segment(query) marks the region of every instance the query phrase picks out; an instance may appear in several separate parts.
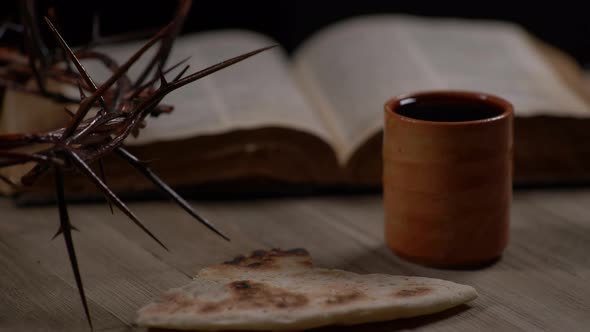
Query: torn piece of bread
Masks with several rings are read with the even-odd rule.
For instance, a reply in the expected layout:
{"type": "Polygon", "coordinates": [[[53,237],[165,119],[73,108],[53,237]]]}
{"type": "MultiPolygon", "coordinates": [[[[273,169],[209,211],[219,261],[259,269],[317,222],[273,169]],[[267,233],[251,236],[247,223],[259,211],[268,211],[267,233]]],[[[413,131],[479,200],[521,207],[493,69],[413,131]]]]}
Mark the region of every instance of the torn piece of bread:
{"type": "Polygon", "coordinates": [[[274,249],[269,251],[259,250],[248,256],[240,256],[228,262],[201,270],[192,282],[182,287],[169,290],[158,300],[139,310],[138,324],[143,326],[187,330],[298,330],[336,324],[347,325],[411,317],[439,312],[475,299],[477,294],[473,287],[437,279],[379,274],[360,274],[339,270],[314,267],[309,254],[305,249],[282,250],[274,249]]]}

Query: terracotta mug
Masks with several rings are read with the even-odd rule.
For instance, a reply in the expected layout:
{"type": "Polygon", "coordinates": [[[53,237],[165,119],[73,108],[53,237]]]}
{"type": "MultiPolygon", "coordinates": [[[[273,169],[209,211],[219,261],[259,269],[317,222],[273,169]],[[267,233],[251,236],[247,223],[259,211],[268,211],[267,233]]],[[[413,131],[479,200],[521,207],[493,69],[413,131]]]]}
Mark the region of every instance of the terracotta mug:
{"type": "Polygon", "coordinates": [[[383,153],[383,181],[386,243],[395,253],[409,260],[431,266],[446,267],[463,267],[482,264],[493,261],[500,257],[508,242],[509,212],[512,194],[513,111],[510,103],[498,97],[482,93],[462,91],[431,91],[401,96],[386,102],[383,153]]]}

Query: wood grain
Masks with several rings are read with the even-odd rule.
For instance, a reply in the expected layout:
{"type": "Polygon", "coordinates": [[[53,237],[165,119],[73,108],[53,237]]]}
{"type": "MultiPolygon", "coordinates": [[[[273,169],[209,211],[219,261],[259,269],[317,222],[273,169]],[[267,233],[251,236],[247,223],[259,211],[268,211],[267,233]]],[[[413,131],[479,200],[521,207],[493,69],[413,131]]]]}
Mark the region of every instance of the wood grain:
{"type": "MultiPolygon", "coordinates": [[[[258,248],[282,247],[306,247],[311,253],[317,265],[346,269],[362,273],[385,273],[436,277],[473,285],[481,296],[471,304],[448,312],[421,318],[343,328],[324,328],[319,331],[393,331],[407,329],[439,331],[484,330],[546,330],[587,331],[590,323],[590,190],[573,191],[532,191],[515,193],[511,214],[511,239],[503,258],[495,264],[478,270],[438,270],[415,265],[398,258],[385,247],[383,239],[383,216],[380,196],[355,196],[208,202],[194,202],[195,207],[231,237],[232,242],[226,242],[208,231],[175,206],[166,202],[145,202],[129,204],[170,249],[167,253],[120,214],[111,215],[107,206],[100,204],[76,205],[71,208],[72,221],[81,231],[74,233],[81,269],[97,331],[145,331],[133,325],[136,310],[166,289],[184,284],[201,268],[258,248]]],[[[0,200],[0,331],[85,331],[86,326],[62,239],[50,240],[57,228],[57,211],[52,207],[20,209],[7,200],[0,200]]]]}

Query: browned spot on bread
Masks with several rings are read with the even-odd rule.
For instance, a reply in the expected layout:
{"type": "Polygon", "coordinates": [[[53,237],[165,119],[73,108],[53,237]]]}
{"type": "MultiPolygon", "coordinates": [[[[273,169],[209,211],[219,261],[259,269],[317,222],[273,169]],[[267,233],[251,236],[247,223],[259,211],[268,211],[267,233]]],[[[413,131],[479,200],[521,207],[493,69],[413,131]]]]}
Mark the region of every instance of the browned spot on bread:
{"type": "Polygon", "coordinates": [[[254,251],[253,251],[250,257],[254,258],[258,258],[266,256],[267,252],[268,251],[262,250],[256,250],[254,251]]]}
{"type": "MultiPolygon", "coordinates": [[[[300,257],[303,259],[308,258],[311,259],[309,253],[304,248],[298,248],[287,250],[275,249],[269,250],[255,250],[248,256],[240,255],[229,261],[224,262],[224,265],[238,266],[256,269],[262,269],[274,267],[276,266],[276,260],[280,257],[300,257]]],[[[302,261],[299,264],[309,267],[313,266],[310,260],[302,261]]]]}
{"type": "Polygon", "coordinates": [[[341,305],[353,302],[358,299],[363,298],[365,295],[359,291],[355,290],[351,291],[350,291],[330,296],[325,302],[325,304],[330,305],[341,305]]]}
{"type": "MultiPolygon", "coordinates": [[[[308,256],[310,255],[308,251],[306,249],[302,248],[294,248],[296,249],[292,249],[285,251],[281,252],[286,255],[303,256],[308,256]]],[[[274,249],[272,250],[277,250],[281,251],[278,249],[274,249]]]]}
{"type": "Polygon", "coordinates": [[[246,257],[244,255],[240,255],[229,261],[224,262],[224,264],[231,265],[239,265],[246,260],[246,257]]]}
{"type": "Polygon", "coordinates": [[[264,307],[273,306],[279,308],[290,308],[302,306],[309,301],[306,296],[275,287],[269,286],[263,283],[248,281],[244,281],[231,282],[230,287],[233,291],[234,299],[238,305],[242,305],[258,307],[264,307]]]}
{"type": "Polygon", "coordinates": [[[231,292],[230,297],[224,300],[215,302],[210,302],[202,304],[198,310],[202,313],[211,313],[224,310],[229,308],[240,309],[268,308],[272,307],[282,309],[289,309],[301,307],[307,304],[309,300],[305,295],[292,292],[279,288],[270,286],[263,283],[245,280],[231,282],[227,286],[231,292]]]}
{"type": "Polygon", "coordinates": [[[403,297],[405,298],[410,297],[421,296],[429,293],[433,290],[432,289],[427,287],[417,287],[413,288],[409,288],[400,290],[394,293],[395,298],[396,297],[403,297]]]}
{"type": "Polygon", "coordinates": [[[303,248],[297,248],[286,250],[282,250],[278,248],[273,249],[268,251],[261,250],[257,250],[253,252],[250,256],[252,258],[277,257],[298,256],[310,256],[307,250],[303,248]]]}
{"type": "Polygon", "coordinates": [[[241,289],[245,289],[250,288],[250,284],[249,281],[245,280],[246,281],[236,281],[229,284],[230,288],[237,289],[237,290],[241,289]]]}

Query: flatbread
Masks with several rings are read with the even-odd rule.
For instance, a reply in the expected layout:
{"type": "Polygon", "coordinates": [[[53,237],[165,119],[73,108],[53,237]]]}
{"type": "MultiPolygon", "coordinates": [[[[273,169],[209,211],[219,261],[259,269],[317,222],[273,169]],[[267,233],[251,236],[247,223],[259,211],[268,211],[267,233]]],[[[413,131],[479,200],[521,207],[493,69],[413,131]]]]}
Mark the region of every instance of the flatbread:
{"type": "Polygon", "coordinates": [[[309,253],[304,249],[281,250],[275,249],[269,251],[261,250],[255,251],[249,256],[240,256],[228,262],[201,270],[192,282],[182,287],[169,290],[158,300],[140,309],[137,323],[143,326],[187,330],[297,330],[336,324],[347,325],[411,317],[439,312],[475,299],[478,295],[473,287],[437,279],[379,274],[360,274],[339,270],[314,267],[309,253]]]}

